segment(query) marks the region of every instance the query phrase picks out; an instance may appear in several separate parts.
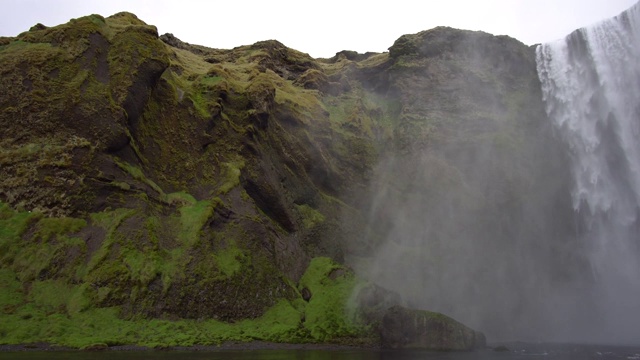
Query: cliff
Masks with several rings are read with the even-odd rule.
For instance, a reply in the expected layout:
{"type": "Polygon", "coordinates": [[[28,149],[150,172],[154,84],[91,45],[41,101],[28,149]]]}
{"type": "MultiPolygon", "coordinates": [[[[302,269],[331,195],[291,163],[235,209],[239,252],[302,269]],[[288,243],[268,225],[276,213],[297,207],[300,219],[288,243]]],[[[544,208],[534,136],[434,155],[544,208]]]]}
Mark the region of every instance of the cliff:
{"type": "Polygon", "coordinates": [[[566,177],[542,178],[541,169],[563,173],[564,158],[547,156],[558,146],[546,124],[535,67],[534,50],[511,38],[441,27],[398,39],[386,54],[342,52],[330,59],[316,59],[271,40],[223,51],[187,44],[169,34],[159,37],[156,29],[126,12],[106,18],[93,14],[50,29],[40,24],[14,38],[0,38],[0,274],[2,317],[0,333],[1,343],[49,342],[80,347],[96,343],[162,345],[210,344],[228,340],[377,343],[373,324],[352,302],[354,288],[365,286],[349,267],[372,261],[402,220],[388,211],[412,208],[404,199],[413,198],[426,205],[427,221],[436,224],[429,236],[450,238],[485,232],[483,238],[509,239],[519,232],[538,237],[567,231],[558,219],[567,215],[568,199],[550,196],[566,186],[566,177]],[[559,213],[533,219],[527,209],[546,201],[555,201],[559,213]],[[464,219],[463,226],[452,226],[451,215],[464,219]]]}

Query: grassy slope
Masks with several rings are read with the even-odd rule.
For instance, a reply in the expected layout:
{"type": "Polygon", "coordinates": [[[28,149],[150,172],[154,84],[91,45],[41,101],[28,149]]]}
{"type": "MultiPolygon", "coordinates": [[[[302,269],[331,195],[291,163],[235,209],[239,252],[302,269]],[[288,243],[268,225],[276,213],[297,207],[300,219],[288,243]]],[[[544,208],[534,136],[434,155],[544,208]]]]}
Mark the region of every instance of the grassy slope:
{"type": "MultiPolygon", "coordinates": [[[[64,275],[54,278],[44,278],[39,270],[48,267],[53,262],[61,262],[73,251],[86,252],[86,245],[74,235],[86,224],[84,220],[69,218],[44,218],[40,213],[15,212],[6,204],[0,204],[0,247],[3,253],[0,280],[1,293],[0,300],[0,344],[43,342],[80,348],[99,343],[110,345],[123,344],[137,344],[147,346],[185,346],[197,344],[217,344],[227,341],[317,342],[354,341],[354,337],[362,336],[367,330],[348,309],[349,297],[357,280],[346,269],[327,258],[314,258],[300,282],[300,288],[309,288],[313,295],[308,303],[300,299],[290,301],[283,299],[270,308],[260,318],[243,320],[232,323],[206,319],[149,319],[135,315],[123,317],[121,308],[117,306],[98,307],[107,290],[95,286],[104,268],[97,265],[110,245],[108,240],[88,263],[80,261],[76,267],[64,266],[76,272],[67,275],[73,280],[64,279],[64,275]],[[30,222],[37,231],[30,235],[25,233],[30,222]],[[342,272],[339,277],[331,276],[338,270],[342,272]]],[[[171,277],[176,269],[169,253],[165,259],[158,259],[156,254],[147,252],[143,255],[131,252],[123,256],[124,264],[137,282],[144,283],[159,273],[166,279],[171,277]]],[[[92,220],[111,234],[129,214],[125,212],[92,214],[92,220]]],[[[236,270],[237,250],[228,249],[215,255],[222,264],[220,276],[230,276],[236,270]]]]}

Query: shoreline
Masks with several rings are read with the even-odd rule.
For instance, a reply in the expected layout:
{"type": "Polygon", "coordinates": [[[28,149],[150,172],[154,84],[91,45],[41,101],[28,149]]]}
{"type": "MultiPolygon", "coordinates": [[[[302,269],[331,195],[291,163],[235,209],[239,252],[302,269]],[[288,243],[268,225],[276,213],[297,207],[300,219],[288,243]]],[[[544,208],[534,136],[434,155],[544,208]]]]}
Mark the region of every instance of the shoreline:
{"type": "Polygon", "coordinates": [[[220,351],[244,351],[267,350],[324,350],[328,351],[341,350],[380,350],[382,347],[375,345],[343,345],[339,344],[295,343],[278,343],[258,341],[252,341],[250,342],[237,342],[223,343],[219,345],[166,346],[152,347],[133,345],[120,345],[108,346],[105,344],[95,344],[82,349],[46,343],[20,344],[8,344],[0,345],[0,353],[15,352],[97,352],[118,351],[122,352],[173,351],[215,352],[220,351]]]}

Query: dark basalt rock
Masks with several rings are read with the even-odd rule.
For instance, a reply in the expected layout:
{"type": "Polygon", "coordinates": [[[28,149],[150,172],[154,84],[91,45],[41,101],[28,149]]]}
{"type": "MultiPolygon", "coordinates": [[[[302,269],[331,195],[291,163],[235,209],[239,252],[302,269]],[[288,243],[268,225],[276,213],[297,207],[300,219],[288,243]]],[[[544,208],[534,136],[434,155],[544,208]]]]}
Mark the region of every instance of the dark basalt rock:
{"type": "Polygon", "coordinates": [[[439,313],[427,311],[410,309],[399,306],[393,306],[387,310],[382,320],[381,337],[383,347],[395,349],[405,349],[409,348],[445,351],[467,351],[486,347],[486,338],[481,332],[475,331],[451,318],[439,313]]]}

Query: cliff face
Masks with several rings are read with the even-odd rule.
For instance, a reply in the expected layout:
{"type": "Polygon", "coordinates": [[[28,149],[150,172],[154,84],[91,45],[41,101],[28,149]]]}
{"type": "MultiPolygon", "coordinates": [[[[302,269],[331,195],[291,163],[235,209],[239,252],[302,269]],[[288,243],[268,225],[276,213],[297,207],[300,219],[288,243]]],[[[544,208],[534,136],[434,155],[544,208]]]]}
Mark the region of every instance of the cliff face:
{"type": "MultiPolygon", "coordinates": [[[[236,326],[224,328],[229,337],[194,337],[169,341],[178,344],[254,339],[285,341],[324,341],[363,333],[343,309],[354,281],[351,271],[336,263],[382,261],[375,256],[407,218],[399,215],[421,202],[420,212],[432,226],[426,235],[443,240],[485,231],[484,236],[506,239],[533,230],[532,237],[567,231],[558,223],[540,231],[550,217],[534,218],[527,212],[564,186],[565,178],[543,179],[539,171],[563,170],[563,159],[545,157],[556,145],[545,124],[532,50],[513,39],[445,28],[400,37],[386,54],[361,54],[345,51],[330,59],[315,59],[272,40],[223,51],[187,44],[168,34],[159,38],[156,29],[125,12],[106,18],[94,14],[50,29],[40,25],[14,38],[0,38],[0,241],[0,256],[5,326],[41,327],[57,316],[67,316],[68,328],[78,319],[107,317],[113,321],[156,319],[178,326],[180,319],[214,319],[226,324],[254,318],[272,332],[255,334],[236,326]],[[452,226],[451,214],[464,220],[461,228],[452,226]]],[[[64,340],[59,333],[20,334],[1,328],[5,342],[48,341],[78,345],[92,342],[64,340]]],[[[149,338],[138,327],[133,338],[114,334],[112,342],[166,343],[168,339],[149,338]]],[[[556,198],[560,215],[564,217],[565,199],[556,198]]]]}
{"type": "Polygon", "coordinates": [[[486,333],[489,338],[528,337],[541,332],[550,310],[544,307],[547,295],[563,288],[585,268],[583,259],[573,251],[573,214],[568,188],[570,182],[567,153],[554,135],[544,111],[536,69],[534,50],[512,38],[446,28],[435,29],[399,38],[389,50],[388,67],[376,73],[386,79],[385,97],[399,104],[393,118],[391,145],[380,157],[374,169],[366,204],[370,231],[361,240],[370,247],[359,246],[351,253],[354,266],[382,286],[400,293],[410,305],[442,312],[486,333]]]}

